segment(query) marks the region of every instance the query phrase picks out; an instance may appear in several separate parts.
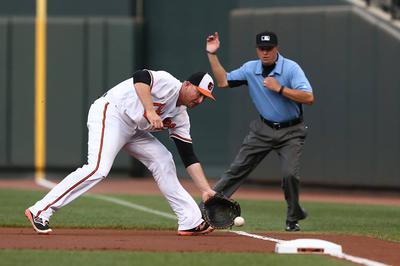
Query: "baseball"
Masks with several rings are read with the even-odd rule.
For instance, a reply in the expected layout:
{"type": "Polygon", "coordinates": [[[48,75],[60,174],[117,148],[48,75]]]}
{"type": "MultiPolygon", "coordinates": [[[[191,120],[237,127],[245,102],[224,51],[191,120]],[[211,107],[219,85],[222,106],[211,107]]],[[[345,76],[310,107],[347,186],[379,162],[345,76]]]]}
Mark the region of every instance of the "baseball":
{"type": "Polygon", "coordinates": [[[239,216],[235,218],[234,221],[234,225],[238,227],[240,227],[244,225],[245,223],[245,221],[243,217],[239,216]]]}

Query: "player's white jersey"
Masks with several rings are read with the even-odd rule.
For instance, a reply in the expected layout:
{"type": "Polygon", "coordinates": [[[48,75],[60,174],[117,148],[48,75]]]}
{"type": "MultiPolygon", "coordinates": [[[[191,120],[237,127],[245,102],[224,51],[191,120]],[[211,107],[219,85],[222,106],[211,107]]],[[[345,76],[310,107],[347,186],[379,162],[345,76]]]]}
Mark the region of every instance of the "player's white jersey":
{"type": "MultiPolygon", "coordinates": [[[[180,81],[167,72],[163,71],[154,71],[148,70],[152,78],[150,86],[154,108],[163,121],[164,129],[169,129],[170,136],[174,137],[186,142],[191,142],[190,131],[190,122],[186,106],[176,106],[177,101],[179,96],[179,92],[182,85],[180,81]]],[[[144,108],[134,88],[133,77],[120,83],[108,91],[105,97],[118,108],[121,113],[128,116],[136,125],[138,130],[149,132],[151,126],[146,117],[144,108]]]]}

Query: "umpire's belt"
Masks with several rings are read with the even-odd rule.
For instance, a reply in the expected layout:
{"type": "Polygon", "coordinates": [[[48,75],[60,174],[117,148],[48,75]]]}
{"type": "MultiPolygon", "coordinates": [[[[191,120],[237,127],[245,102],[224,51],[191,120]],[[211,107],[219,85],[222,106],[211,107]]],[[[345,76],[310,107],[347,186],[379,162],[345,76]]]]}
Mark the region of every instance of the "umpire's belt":
{"type": "Polygon", "coordinates": [[[302,122],[303,121],[303,117],[301,116],[292,120],[290,120],[282,122],[276,122],[270,121],[266,119],[260,115],[261,121],[262,121],[267,125],[272,128],[278,130],[284,128],[285,128],[296,125],[302,122]]]}

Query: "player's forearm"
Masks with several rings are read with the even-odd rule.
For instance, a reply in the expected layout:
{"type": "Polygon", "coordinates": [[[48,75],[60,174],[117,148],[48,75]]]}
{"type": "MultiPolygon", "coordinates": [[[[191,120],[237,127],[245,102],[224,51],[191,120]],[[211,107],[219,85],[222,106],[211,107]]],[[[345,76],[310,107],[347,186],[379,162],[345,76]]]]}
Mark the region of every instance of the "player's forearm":
{"type": "Polygon", "coordinates": [[[296,90],[285,87],[284,88],[282,92],[282,95],[296,102],[303,104],[311,105],[314,101],[314,97],[312,93],[296,90]]]}
{"type": "Polygon", "coordinates": [[[218,87],[222,88],[226,88],[228,87],[227,76],[225,69],[223,67],[219,61],[219,60],[216,54],[214,54],[208,53],[208,57],[213,74],[217,82],[218,87]]]}
{"type": "Polygon", "coordinates": [[[136,92],[146,112],[153,110],[153,103],[151,94],[150,90],[150,86],[144,83],[135,83],[134,87],[135,87],[136,92]]]}
{"type": "Polygon", "coordinates": [[[204,172],[200,163],[194,163],[187,167],[186,169],[188,173],[191,177],[193,181],[197,187],[201,192],[205,192],[210,191],[212,190],[205,176],[204,172]]]}

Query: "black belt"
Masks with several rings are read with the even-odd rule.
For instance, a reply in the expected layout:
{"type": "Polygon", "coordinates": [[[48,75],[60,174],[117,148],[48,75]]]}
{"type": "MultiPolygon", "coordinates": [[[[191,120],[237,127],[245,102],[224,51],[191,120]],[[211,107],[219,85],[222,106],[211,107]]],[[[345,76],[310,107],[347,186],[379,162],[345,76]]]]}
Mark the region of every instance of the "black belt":
{"type": "Polygon", "coordinates": [[[292,120],[281,122],[276,122],[270,121],[264,118],[260,115],[261,120],[267,125],[274,129],[278,130],[284,128],[285,128],[296,125],[302,122],[303,121],[303,117],[301,116],[292,120]]]}

